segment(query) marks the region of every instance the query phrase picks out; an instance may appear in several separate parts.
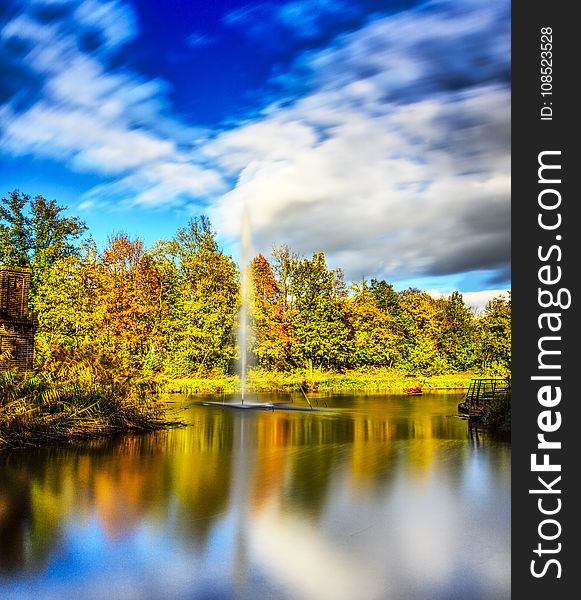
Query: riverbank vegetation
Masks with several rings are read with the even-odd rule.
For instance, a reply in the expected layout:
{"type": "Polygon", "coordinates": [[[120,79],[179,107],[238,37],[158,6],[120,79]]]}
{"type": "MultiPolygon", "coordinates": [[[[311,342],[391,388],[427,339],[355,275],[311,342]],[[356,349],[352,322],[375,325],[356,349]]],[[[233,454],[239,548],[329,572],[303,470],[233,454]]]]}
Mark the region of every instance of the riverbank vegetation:
{"type": "MultiPolygon", "coordinates": [[[[79,218],[65,216],[65,209],[52,201],[15,192],[0,201],[0,264],[32,269],[30,309],[37,317],[35,380],[63,387],[58,375],[63,364],[109,364],[132,381],[148,381],[158,389],[182,389],[229,390],[236,386],[237,359],[236,329],[240,300],[240,270],[233,260],[220,248],[208,218],[194,218],[171,239],[159,241],[151,248],[123,233],[112,236],[103,250],[98,247],[79,218]]],[[[394,389],[413,386],[437,376],[465,385],[467,375],[507,376],[510,372],[510,298],[494,298],[480,315],[465,305],[459,291],[441,299],[415,288],[396,291],[392,284],[379,278],[346,283],[341,270],[330,268],[322,251],[303,257],[284,245],[273,248],[271,256],[257,255],[249,266],[254,284],[253,325],[249,343],[255,390],[301,387],[320,390],[355,389],[394,389]]],[[[39,407],[45,395],[30,391],[39,407]]],[[[69,396],[59,387],[64,399],[61,408],[69,403],[69,396]]],[[[90,406],[94,396],[80,402],[82,407],[90,406]]],[[[141,403],[133,390],[127,397],[141,403]]]]}
{"type": "MultiPolygon", "coordinates": [[[[254,367],[249,374],[246,389],[251,393],[281,391],[279,392],[336,393],[356,392],[401,393],[406,388],[419,386],[424,391],[456,390],[465,391],[475,374],[471,372],[465,372],[447,375],[421,376],[408,377],[394,370],[385,368],[355,369],[341,373],[319,369],[310,371],[306,370],[296,370],[288,372],[272,371],[254,367]]],[[[176,393],[185,394],[211,393],[216,394],[235,394],[241,389],[238,375],[223,375],[210,377],[187,377],[156,380],[155,385],[158,392],[168,394],[176,393]]]]}
{"type": "Polygon", "coordinates": [[[53,368],[31,374],[22,374],[10,369],[0,371],[0,446],[17,447],[33,446],[42,443],[82,440],[129,431],[148,431],[180,423],[174,420],[168,421],[164,407],[145,384],[133,381],[111,364],[91,357],[90,362],[84,357],[65,358],[53,368]]]}

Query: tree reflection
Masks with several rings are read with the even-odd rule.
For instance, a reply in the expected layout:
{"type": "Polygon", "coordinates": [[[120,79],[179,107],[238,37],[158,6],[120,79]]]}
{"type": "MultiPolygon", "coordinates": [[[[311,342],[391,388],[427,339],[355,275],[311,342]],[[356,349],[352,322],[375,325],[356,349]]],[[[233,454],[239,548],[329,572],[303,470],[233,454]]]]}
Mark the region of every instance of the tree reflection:
{"type": "Polygon", "coordinates": [[[244,503],[247,517],[273,507],[312,522],[320,521],[340,481],[355,492],[387,494],[400,470],[417,479],[427,478],[437,462],[442,473],[449,472],[452,487],[459,480],[467,455],[478,450],[478,445],[469,446],[467,423],[442,412],[442,398],[427,396],[414,400],[379,397],[342,399],[333,412],[252,411],[245,415],[244,442],[233,433],[242,416],[233,410],[192,406],[189,427],[69,446],[0,453],[0,572],[36,571],[42,567],[66,534],[66,523],[96,520],[106,540],[117,540],[134,532],[145,522],[201,551],[207,547],[216,523],[225,521],[237,503],[244,503]],[[248,449],[246,461],[236,461],[238,453],[248,449]],[[449,451],[462,443],[463,452],[449,451]],[[245,486],[234,485],[243,478],[245,486]]]}

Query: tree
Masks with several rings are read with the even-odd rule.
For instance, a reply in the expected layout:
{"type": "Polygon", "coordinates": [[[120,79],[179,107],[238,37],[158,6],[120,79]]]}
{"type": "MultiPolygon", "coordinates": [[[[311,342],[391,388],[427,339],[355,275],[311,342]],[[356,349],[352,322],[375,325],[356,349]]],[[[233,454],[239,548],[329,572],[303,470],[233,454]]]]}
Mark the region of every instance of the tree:
{"type": "Polygon", "coordinates": [[[9,266],[29,267],[30,263],[29,251],[31,246],[29,219],[25,216],[25,209],[30,200],[29,196],[13,191],[8,198],[2,198],[0,202],[0,263],[9,266]]]}
{"type": "Polygon", "coordinates": [[[47,201],[44,197],[39,195],[32,199],[27,195],[14,190],[8,198],[2,198],[0,202],[0,264],[32,268],[31,294],[33,301],[37,291],[48,274],[49,269],[60,259],[68,256],[77,251],[80,240],[87,228],[85,224],[76,217],[69,217],[62,215],[67,208],[58,205],[55,200],[47,201]]]}
{"type": "Polygon", "coordinates": [[[293,300],[291,292],[291,284],[294,273],[299,263],[299,256],[286,245],[275,246],[272,251],[273,263],[272,267],[280,290],[280,300],[283,312],[293,308],[293,300]]]}
{"type": "Polygon", "coordinates": [[[132,241],[127,234],[121,233],[110,239],[108,247],[104,250],[99,267],[98,301],[105,311],[100,335],[120,357],[139,368],[147,353],[159,351],[161,344],[161,324],[167,310],[162,297],[162,285],[161,276],[150,253],[146,251],[140,239],[132,241]]]}
{"type": "Polygon", "coordinates": [[[393,285],[388,283],[384,280],[378,280],[372,277],[369,290],[374,298],[379,308],[385,313],[394,316],[400,312],[400,295],[394,290],[393,285]]]}
{"type": "Polygon", "coordinates": [[[472,312],[465,306],[462,295],[455,290],[445,302],[438,343],[439,351],[453,370],[458,371],[466,370],[473,365],[474,357],[474,317],[472,312]]]}
{"type": "Polygon", "coordinates": [[[44,197],[39,195],[30,202],[29,234],[31,251],[30,264],[33,272],[32,283],[32,294],[40,286],[48,271],[60,259],[71,255],[78,251],[77,242],[87,230],[86,225],[76,217],[67,217],[62,214],[67,207],[58,206],[55,200],[47,201],[44,197]]]}
{"type": "Polygon", "coordinates": [[[160,328],[168,307],[161,301],[161,278],[151,256],[144,248],[140,240],[131,241],[125,233],[111,239],[107,247],[100,256],[93,244],[87,244],[78,252],[60,258],[52,265],[37,292],[36,300],[39,322],[37,341],[40,356],[45,359],[56,356],[63,350],[71,350],[80,355],[97,357],[101,355],[110,357],[122,369],[143,370],[145,358],[149,353],[160,350],[162,343],[160,328]]]}
{"type": "Polygon", "coordinates": [[[53,355],[58,355],[62,350],[71,351],[89,350],[94,353],[99,352],[101,347],[102,325],[106,318],[105,311],[99,292],[100,272],[100,258],[94,243],[82,245],[77,253],[59,259],[50,270],[37,291],[35,302],[39,323],[36,339],[38,361],[43,362],[53,355]]]}
{"type": "Polygon", "coordinates": [[[290,354],[291,342],[290,324],[288,318],[288,312],[285,308],[286,302],[283,298],[279,284],[276,280],[271,264],[261,253],[251,261],[251,268],[254,292],[254,319],[256,331],[256,342],[254,351],[259,360],[259,364],[272,368],[283,369],[287,366],[290,354]]]}
{"type": "Polygon", "coordinates": [[[510,374],[511,364],[511,297],[510,292],[508,299],[499,296],[489,301],[482,316],[477,321],[477,360],[483,372],[493,375],[506,376],[510,374]]]}
{"type": "Polygon", "coordinates": [[[440,374],[447,371],[449,367],[438,351],[438,337],[441,319],[441,303],[427,293],[415,288],[410,288],[400,293],[400,306],[401,310],[396,319],[399,336],[400,360],[401,368],[408,373],[420,373],[424,375],[440,374]]]}
{"type": "Polygon", "coordinates": [[[377,297],[364,279],[360,284],[353,284],[352,289],[354,293],[349,299],[346,305],[349,320],[352,330],[352,361],[354,366],[393,366],[397,352],[396,337],[394,330],[394,319],[390,314],[382,309],[377,297]]]}
{"type": "Polygon", "coordinates": [[[215,235],[208,218],[202,217],[191,220],[186,228],[180,229],[172,240],[158,244],[155,250],[156,262],[161,265],[166,276],[164,294],[169,300],[170,313],[164,324],[164,333],[167,349],[164,364],[168,373],[175,375],[227,370],[234,353],[234,347],[232,335],[239,303],[238,280],[236,268],[232,258],[223,254],[217,243],[215,235]]]}
{"type": "Polygon", "coordinates": [[[312,259],[304,258],[298,263],[291,276],[290,290],[294,300],[294,307],[291,321],[293,333],[292,355],[296,365],[309,366],[343,368],[348,362],[351,346],[346,318],[342,305],[346,295],[342,272],[327,269],[324,253],[314,253],[312,259]]]}

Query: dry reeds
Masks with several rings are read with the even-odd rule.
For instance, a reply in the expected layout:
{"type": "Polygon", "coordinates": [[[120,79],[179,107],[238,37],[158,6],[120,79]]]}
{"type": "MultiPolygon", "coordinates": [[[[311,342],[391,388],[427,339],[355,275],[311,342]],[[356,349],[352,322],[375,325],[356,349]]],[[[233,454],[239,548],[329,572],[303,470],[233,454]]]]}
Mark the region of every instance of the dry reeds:
{"type": "Polygon", "coordinates": [[[72,361],[65,357],[52,371],[25,376],[11,370],[0,372],[0,446],[16,447],[92,438],[129,431],[147,431],[178,424],[166,419],[164,405],[157,402],[145,385],[137,383],[128,375],[119,373],[99,359],[86,360],[82,358],[72,361]]]}

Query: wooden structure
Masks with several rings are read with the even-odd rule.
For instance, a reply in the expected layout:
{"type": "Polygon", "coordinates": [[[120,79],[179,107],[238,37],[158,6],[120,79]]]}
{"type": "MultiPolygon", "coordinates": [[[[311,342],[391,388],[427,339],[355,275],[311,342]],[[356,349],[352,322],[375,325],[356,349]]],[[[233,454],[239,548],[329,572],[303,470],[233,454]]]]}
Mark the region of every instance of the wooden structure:
{"type": "Polygon", "coordinates": [[[458,405],[459,412],[471,416],[478,416],[482,414],[483,410],[487,403],[494,399],[508,396],[511,392],[511,383],[509,378],[477,378],[471,380],[467,393],[463,402],[458,405]]]}
{"type": "Polygon", "coordinates": [[[35,317],[29,313],[28,306],[31,272],[25,268],[0,266],[0,369],[15,368],[21,371],[31,371],[33,366],[34,338],[37,322],[35,317]]]}
{"type": "Polygon", "coordinates": [[[422,390],[421,386],[415,386],[417,387],[403,388],[404,392],[408,395],[420,395],[422,394],[422,390]]]}

